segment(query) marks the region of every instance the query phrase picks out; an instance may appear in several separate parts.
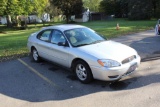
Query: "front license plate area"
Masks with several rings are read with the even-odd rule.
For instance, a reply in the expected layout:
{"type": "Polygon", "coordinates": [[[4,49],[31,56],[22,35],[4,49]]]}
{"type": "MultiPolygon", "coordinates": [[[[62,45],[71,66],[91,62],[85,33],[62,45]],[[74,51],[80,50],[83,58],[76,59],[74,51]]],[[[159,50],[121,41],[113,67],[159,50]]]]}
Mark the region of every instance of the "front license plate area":
{"type": "Polygon", "coordinates": [[[126,74],[129,74],[133,72],[133,70],[134,72],[137,67],[137,63],[136,63],[132,65],[131,65],[126,74]]]}

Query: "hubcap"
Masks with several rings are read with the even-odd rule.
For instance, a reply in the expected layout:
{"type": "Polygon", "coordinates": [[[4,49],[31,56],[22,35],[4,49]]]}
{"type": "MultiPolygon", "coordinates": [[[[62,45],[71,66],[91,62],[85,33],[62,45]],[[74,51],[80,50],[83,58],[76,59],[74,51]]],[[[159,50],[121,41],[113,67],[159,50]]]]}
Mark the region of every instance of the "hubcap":
{"type": "Polygon", "coordinates": [[[76,73],[79,79],[83,81],[84,80],[87,78],[87,74],[86,69],[82,64],[78,64],[76,67],[76,73]]]}
{"type": "Polygon", "coordinates": [[[35,50],[33,50],[33,57],[36,62],[38,59],[38,52],[35,50]]]}

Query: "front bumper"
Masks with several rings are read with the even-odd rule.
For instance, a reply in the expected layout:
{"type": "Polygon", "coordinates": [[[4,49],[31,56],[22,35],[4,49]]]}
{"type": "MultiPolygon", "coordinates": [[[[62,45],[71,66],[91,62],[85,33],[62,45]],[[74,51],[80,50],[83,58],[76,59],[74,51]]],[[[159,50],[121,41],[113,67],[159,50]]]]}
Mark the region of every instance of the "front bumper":
{"type": "Polygon", "coordinates": [[[101,67],[91,66],[91,68],[94,79],[102,80],[107,81],[111,81],[118,80],[130,74],[135,71],[140,64],[140,61],[141,59],[139,55],[136,59],[128,63],[124,64],[123,65],[119,67],[115,67],[111,68],[101,67]]]}

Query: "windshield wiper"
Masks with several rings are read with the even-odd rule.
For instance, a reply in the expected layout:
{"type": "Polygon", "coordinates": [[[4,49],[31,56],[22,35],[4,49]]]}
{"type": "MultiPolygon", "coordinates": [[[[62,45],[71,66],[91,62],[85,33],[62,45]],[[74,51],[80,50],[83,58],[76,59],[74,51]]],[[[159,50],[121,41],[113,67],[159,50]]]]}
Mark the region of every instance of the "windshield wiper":
{"type": "Polygon", "coordinates": [[[92,44],[99,43],[103,41],[106,41],[104,40],[98,40],[91,43],[92,44]]]}
{"type": "Polygon", "coordinates": [[[106,40],[98,40],[91,43],[87,44],[80,44],[74,47],[78,47],[88,45],[98,43],[106,40]]]}
{"type": "Polygon", "coordinates": [[[76,47],[85,46],[86,45],[90,45],[88,44],[80,44],[75,46],[76,47]]]}

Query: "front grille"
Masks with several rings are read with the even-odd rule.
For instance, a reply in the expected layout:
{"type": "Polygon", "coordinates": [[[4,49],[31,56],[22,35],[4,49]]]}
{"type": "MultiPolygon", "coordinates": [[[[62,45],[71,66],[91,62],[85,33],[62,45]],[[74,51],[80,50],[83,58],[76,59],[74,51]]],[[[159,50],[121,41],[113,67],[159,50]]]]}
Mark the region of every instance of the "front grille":
{"type": "Polygon", "coordinates": [[[122,64],[128,63],[135,59],[136,59],[136,55],[134,55],[132,56],[127,58],[122,61],[122,64]]]}

